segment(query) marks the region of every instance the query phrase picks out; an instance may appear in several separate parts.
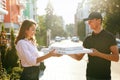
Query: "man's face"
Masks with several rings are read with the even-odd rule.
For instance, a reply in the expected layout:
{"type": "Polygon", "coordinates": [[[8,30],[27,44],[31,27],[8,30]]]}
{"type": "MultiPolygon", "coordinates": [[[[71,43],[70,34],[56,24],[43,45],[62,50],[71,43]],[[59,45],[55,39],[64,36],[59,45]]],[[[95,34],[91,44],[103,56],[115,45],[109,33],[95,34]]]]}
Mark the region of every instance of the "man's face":
{"type": "Polygon", "coordinates": [[[92,20],[88,20],[88,25],[89,23],[90,28],[94,30],[95,29],[100,25],[100,19],[90,19],[92,20]]]}

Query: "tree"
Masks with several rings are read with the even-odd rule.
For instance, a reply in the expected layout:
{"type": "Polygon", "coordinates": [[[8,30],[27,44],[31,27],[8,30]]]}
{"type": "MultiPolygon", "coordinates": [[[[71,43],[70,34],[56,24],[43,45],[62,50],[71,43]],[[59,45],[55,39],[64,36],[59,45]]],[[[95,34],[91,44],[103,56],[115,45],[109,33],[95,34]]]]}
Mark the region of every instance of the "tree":
{"type": "Polygon", "coordinates": [[[7,41],[8,41],[6,37],[6,32],[4,28],[4,24],[2,24],[0,35],[0,52],[1,56],[0,56],[2,67],[5,67],[5,58],[7,47],[7,41]]]}
{"type": "Polygon", "coordinates": [[[52,25],[53,21],[53,14],[54,10],[52,5],[50,1],[49,1],[46,8],[45,9],[46,13],[45,20],[46,25],[46,29],[50,29],[52,25]]]}
{"type": "Polygon", "coordinates": [[[120,19],[120,0],[100,0],[102,1],[98,0],[91,0],[92,8],[91,6],[91,11],[99,11],[105,14],[104,20],[103,25],[104,23],[104,28],[108,30],[114,34],[119,33],[120,35],[120,26],[119,28],[120,24],[120,21],[119,23],[120,19]]]}
{"type": "Polygon", "coordinates": [[[45,21],[45,25],[47,30],[46,31],[49,29],[51,30],[52,39],[53,38],[55,38],[55,36],[62,36],[66,35],[66,33],[63,28],[63,24],[64,22],[62,17],[60,16],[54,15],[53,12],[54,14],[54,10],[52,5],[49,1],[48,4],[45,10],[46,10],[45,21]]]}
{"type": "Polygon", "coordinates": [[[74,34],[74,24],[67,24],[66,27],[66,31],[68,36],[73,36],[74,34]]]}
{"type": "Polygon", "coordinates": [[[38,45],[41,46],[39,45],[43,46],[46,46],[47,45],[46,40],[46,34],[47,30],[46,32],[45,20],[45,16],[44,15],[42,16],[38,16],[38,20],[39,20],[37,29],[36,33],[36,37],[38,45]]]}
{"type": "Polygon", "coordinates": [[[5,31],[5,28],[3,23],[2,26],[1,31],[5,31]]]}
{"type": "MultiPolygon", "coordinates": [[[[55,15],[53,15],[53,8],[51,4],[50,3],[46,6],[48,7],[44,10],[46,10],[46,15],[44,16],[45,15],[41,16],[38,17],[39,21],[38,25],[37,30],[36,36],[38,44],[42,46],[47,46],[47,30],[49,30],[50,28],[51,32],[52,37],[53,37],[59,34],[62,35],[64,35],[65,34],[63,28],[63,21],[62,17],[59,17],[55,15]]],[[[40,69],[43,70],[45,69],[45,66],[43,62],[40,66],[40,69]]]]}
{"type": "Polygon", "coordinates": [[[11,73],[12,68],[18,66],[18,62],[17,64],[18,60],[17,51],[15,47],[15,42],[14,44],[15,38],[14,31],[15,30],[11,29],[11,37],[9,38],[11,38],[10,42],[11,40],[10,46],[7,50],[7,52],[5,58],[5,62],[6,66],[5,67],[9,74],[10,71],[11,73]]]}
{"type": "Polygon", "coordinates": [[[60,16],[53,15],[52,19],[53,21],[52,22],[52,26],[50,27],[51,33],[52,36],[51,36],[53,40],[55,37],[56,36],[66,36],[66,33],[63,28],[63,22],[64,22],[62,17],[60,16]]]}
{"type": "Polygon", "coordinates": [[[85,31],[85,25],[84,21],[80,21],[79,23],[78,21],[78,26],[76,27],[78,27],[77,31],[78,30],[77,32],[79,33],[77,33],[81,41],[82,40],[83,41],[85,37],[86,32],[85,31]]]}
{"type": "Polygon", "coordinates": [[[52,15],[51,19],[48,24],[46,21],[48,20],[46,16],[47,15],[42,15],[44,16],[40,16],[38,17],[39,21],[36,34],[37,42],[39,45],[46,46],[46,44],[47,38],[46,40],[47,30],[50,29],[51,30],[51,34],[52,36],[51,37],[52,39],[56,37],[54,36],[66,36],[67,35],[63,28],[63,22],[64,24],[63,19],[61,16],[52,15]],[[47,28],[47,25],[50,25],[52,25],[48,27],[50,28],[47,28]]]}

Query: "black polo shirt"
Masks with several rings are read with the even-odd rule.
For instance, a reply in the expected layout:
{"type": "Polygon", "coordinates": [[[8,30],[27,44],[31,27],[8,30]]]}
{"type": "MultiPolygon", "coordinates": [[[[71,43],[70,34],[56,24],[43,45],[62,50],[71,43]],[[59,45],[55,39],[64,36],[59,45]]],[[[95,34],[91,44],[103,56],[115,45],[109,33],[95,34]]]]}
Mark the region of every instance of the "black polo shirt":
{"type": "MultiPolygon", "coordinates": [[[[103,30],[98,34],[96,34],[92,33],[92,35],[87,37],[87,38],[84,40],[83,45],[85,48],[90,48],[88,49],[93,48],[94,48],[99,51],[106,54],[110,54],[111,53],[110,48],[111,46],[116,45],[117,45],[115,38],[110,32],[103,30]]],[[[99,57],[93,56],[88,55],[89,63],[88,61],[87,67],[86,76],[98,79],[107,79],[111,78],[111,72],[110,68],[111,64],[111,61],[104,59],[99,57]]]]}

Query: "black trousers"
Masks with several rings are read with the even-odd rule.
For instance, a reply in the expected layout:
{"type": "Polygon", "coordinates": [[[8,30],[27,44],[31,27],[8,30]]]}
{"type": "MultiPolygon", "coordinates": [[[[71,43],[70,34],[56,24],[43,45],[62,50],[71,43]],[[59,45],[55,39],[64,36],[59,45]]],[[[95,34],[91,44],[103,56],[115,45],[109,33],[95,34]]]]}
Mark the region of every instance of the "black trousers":
{"type": "Polygon", "coordinates": [[[98,79],[90,77],[88,77],[87,75],[86,80],[112,80],[110,79],[98,79]]]}
{"type": "Polygon", "coordinates": [[[39,66],[33,66],[31,67],[24,67],[23,71],[21,75],[20,80],[39,80],[39,72],[40,74],[39,70],[40,72],[39,66]]]}

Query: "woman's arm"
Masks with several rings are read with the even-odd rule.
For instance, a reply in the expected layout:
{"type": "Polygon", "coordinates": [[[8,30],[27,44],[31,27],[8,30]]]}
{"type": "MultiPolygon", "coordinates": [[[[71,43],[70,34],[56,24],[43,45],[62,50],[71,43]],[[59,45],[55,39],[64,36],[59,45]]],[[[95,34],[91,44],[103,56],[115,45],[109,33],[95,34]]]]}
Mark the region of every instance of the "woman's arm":
{"type": "Polygon", "coordinates": [[[50,51],[48,54],[47,54],[43,56],[37,58],[36,63],[42,62],[44,60],[50,57],[55,56],[53,57],[58,57],[62,56],[62,54],[58,54],[55,50],[50,51]]]}

